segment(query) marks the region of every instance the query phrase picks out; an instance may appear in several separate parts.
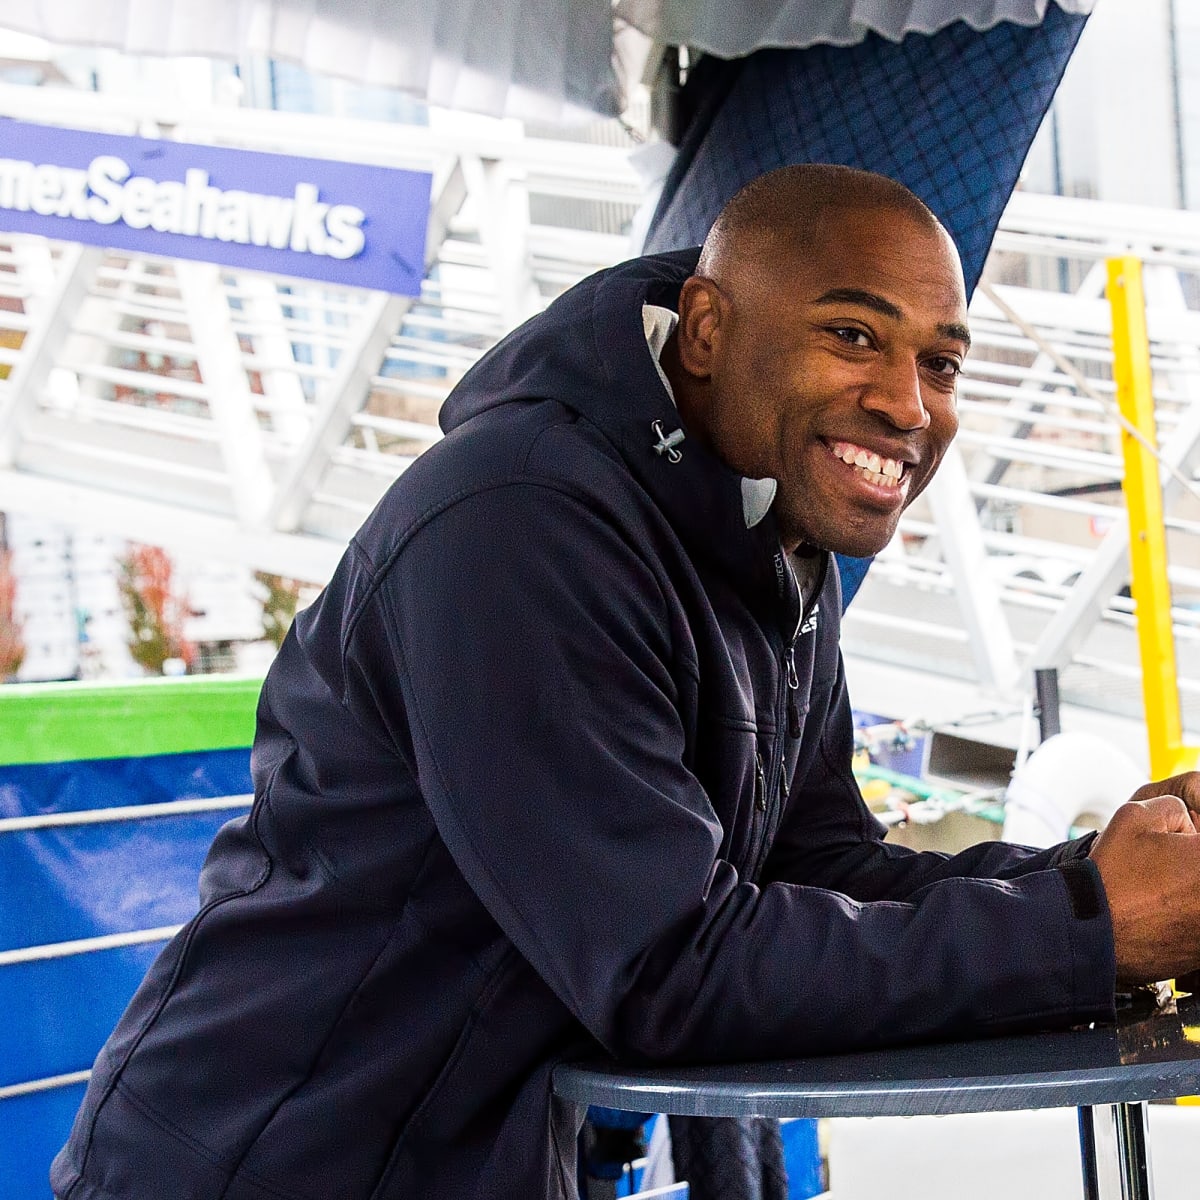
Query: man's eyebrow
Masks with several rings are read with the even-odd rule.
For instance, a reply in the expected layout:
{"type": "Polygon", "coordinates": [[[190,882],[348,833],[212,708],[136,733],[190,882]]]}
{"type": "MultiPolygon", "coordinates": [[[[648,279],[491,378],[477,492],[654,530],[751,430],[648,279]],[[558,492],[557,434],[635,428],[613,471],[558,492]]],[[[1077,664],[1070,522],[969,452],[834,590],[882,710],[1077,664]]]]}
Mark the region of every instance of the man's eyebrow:
{"type": "MultiPolygon", "coordinates": [[[[842,303],[856,304],[873,310],[892,319],[902,319],[903,311],[893,303],[880,295],[863,290],[850,288],[835,288],[824,293],[813,302],[816,305],[830,305],[842,303]]],[[[967,326],[956,322],[939,324],[937,328],[941,335],[962,341],[969,348],[971,344],[971,336],[967,326]]]]}
{"type": "Polygon", "coordinates": [[[965,343],[966,347],[970,348],[972,341],[969,330],[965,325],[958,323],[944,323],[938,325],[938,332],[945,336],[960,340],[965,343]]]}
{"type": "Polygon", "coordinates": [[[849,303],[869,308],[893,319],[902,319],[903,313],[897,306],[883,297],[864,290],[848,288],[835,288],[824,293],[812,303],[819,305],[829,305],[841,303],[849,303]]]}

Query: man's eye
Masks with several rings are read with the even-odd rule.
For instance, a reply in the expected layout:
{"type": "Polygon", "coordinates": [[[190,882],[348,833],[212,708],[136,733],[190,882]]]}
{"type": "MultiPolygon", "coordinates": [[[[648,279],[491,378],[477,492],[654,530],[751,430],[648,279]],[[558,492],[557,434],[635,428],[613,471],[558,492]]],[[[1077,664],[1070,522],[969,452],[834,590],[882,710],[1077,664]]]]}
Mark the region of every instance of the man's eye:
{"type": "Polygon", "coordinates": [[[854,327],[834,327],[830,330],[835,336],[851,345],[865,347],[872,345],[869,335],[862,330],[854,327]]]}
{"type": "Polygon", "coordinates": [[[951,378],[956,378],[961,372],[961,365],[955,358],[939,356],[927,360],[926,364],[928,368],[936,374],[944,375],[951,378]]]}

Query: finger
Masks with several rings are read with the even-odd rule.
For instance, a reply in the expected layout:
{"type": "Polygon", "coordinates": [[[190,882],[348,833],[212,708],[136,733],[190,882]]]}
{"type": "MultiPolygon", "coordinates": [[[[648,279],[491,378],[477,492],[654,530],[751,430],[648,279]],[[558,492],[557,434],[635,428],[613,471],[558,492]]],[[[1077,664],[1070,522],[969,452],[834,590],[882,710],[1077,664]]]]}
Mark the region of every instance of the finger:
{"type": "Polygon", "coordinates": [[[1140,801],[1150,799],[1165,795],[1172,795],[1181,798],[1189,809],[1194,812],[1200,812],[1200,771],[1190,771],[1162,780],[1151,782],[1138,789],[1130,799],[1140,801]]]}
{"type": "Polygon", "coordinates": [[[1181,798],[1175,795],[1161,795],[1149,799],[1130,802],[1137,804],[1145,813],[1150,830],[1156,832],[1193,834],[1198,831],[1187,806],[1181,798]]]}
{"type": "Polygon", "coordinates": [[[1180,796],[1188,807],[1193,813],[1200,812],[1200,772],[1192,771],[1177,776],[1173,781],[1174,786],[1169,789],[1170,793],[1180,796]]]}

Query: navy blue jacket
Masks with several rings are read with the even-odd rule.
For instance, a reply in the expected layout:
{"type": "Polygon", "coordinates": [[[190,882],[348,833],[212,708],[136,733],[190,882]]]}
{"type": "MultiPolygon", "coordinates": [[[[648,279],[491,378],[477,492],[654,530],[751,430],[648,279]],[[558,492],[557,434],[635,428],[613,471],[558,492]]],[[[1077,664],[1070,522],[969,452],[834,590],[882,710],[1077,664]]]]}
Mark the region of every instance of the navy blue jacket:
{"type": "Polygon", "coordinates": [[[653,448],[680,423],[643,338],[642,302],[673,306],[695,252],[634,261],[585,281],[494,349],[468,375],[444,407],[447,436],[403,474],[359,532],[321,598],[298,618],[264,684],[253,756],[255,804],[217,836],[201,878],[202,910],[163,952],[100,1056],[71,1139],[52,1169],[56,1193],[71,1200],[405,1200],[572,1195],[573,1126],[552,1121],[548,1076],[555,1061],[591,1047],[634,1061],[727,1060],[809,1054],[941,1036],[1007,1032],[1111,1017],[1114,971],[1111,925],[1096,872],[1078,842],[1040,853],[989,842],[953,857],[888,846],[850,775],[852,726],[838,647],[838,574],[822,561],[820,589],[804,610],[771,516],[747,530],[738,476],[688,438],[677,461],[653,448]]]}

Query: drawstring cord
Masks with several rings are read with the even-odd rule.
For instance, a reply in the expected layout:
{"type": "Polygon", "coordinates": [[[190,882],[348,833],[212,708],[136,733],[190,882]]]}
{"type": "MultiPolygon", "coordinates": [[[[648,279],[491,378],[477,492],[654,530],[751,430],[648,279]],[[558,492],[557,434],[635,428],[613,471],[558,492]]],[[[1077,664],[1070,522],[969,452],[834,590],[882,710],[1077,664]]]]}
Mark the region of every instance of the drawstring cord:
{"type": "Polygon", "coordinates": [[[668,434],[664,432],[661,420],[656,419],[650,425],[658,441],[652,447],[653,451],[660,456],[665,454],[671,463],[678,463],[682,457],[681,453],[676,447],[686,438],[683,429],[677,429],[668,434]]]}

